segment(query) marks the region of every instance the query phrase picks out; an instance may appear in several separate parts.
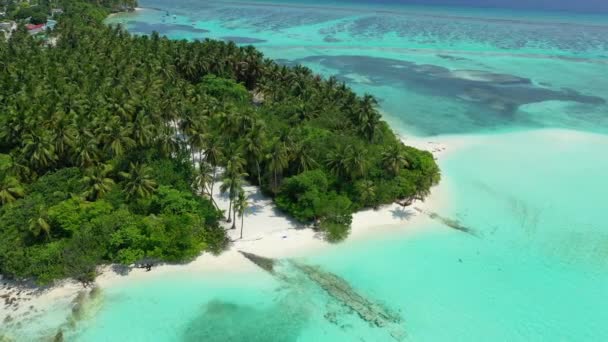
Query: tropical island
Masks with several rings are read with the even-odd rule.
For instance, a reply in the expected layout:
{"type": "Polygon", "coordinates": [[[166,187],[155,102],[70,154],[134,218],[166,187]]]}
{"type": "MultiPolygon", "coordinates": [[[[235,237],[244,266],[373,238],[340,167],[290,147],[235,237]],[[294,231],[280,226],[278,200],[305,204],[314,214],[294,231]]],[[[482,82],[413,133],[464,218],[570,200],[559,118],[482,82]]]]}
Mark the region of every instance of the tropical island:
{"type": "MultiPolygon", "coordinates": [[[[97,265],[113,263],[127,265],[157,262],[182,262],[192,260],[203,252],[220,253],[230,245],[225,229],[235,229],[249,203],[242,188],[246,182],[260,187],[283,212],[321,232],[328,241],[337,242],[348,236],[353,212],[399,201],[405,204],[425,197],[441,176],[431,153],[404,145],[381,118],[372,95],[359,96],[336,78],[324,79],[303,66],[287,67],[267,59],[252,46],[240,47],[230,41],[175,41],[158,35],[136,36],[102,22],[113,11],[134,8],[131,2],[73,0],[60,2],[56,25],[41,37],[28,31],[23,20],[9,38],[0,40],[0,274],[13,279],[33,279],[41,285],[67,277],[87,282],[95,278],[97,265]],[[217,184],[230,201],[228,211],[222,211],[215,202],[217,184]]],[[[50,14],[53,9],[47,4],[42,7],[50,14]]]]}

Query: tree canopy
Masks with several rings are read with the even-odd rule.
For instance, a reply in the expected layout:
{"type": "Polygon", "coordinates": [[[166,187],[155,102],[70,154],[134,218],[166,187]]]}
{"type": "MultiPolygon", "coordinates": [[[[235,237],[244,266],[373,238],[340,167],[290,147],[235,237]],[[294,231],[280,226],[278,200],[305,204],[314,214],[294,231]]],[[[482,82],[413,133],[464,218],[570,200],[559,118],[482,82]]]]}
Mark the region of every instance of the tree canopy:
{"type": "Polygon", "coordinates": [[[218,223],[222,216],[213,203],[213,186],[219,166],[224,167],[223,190],[230,195],[231,208],[226,215],[233,220],[245,210],[241,181],[244,177],[274,198],[279,208],[302,222],[315,222],[331,241],[339,241],[348,234],[353,211],[406,198],[424,197],[439,178],[439,170],[430,153],[404,146],[381,118],[371,95],[359,96],[334,78],[322,79],[303,66],[289,67],[272,62],[251,46],[240,47],[231,42],[170,40],[155,33],[149,36],[134,36],[119,27],[108,27],[102,22],[114,5],[74,0],[63,2],[64,13],[52,34],[56,41],[50,45],[18,30],[8,41],[0,41],[0,273],[17,278],[35,278],[44,283],[61,277],[91,278],[97,264],[113,262],[129,264],[146,259],[173,261],[189,260],[205,250],[219,253],[226,244],[226,235],[218,223]]]}

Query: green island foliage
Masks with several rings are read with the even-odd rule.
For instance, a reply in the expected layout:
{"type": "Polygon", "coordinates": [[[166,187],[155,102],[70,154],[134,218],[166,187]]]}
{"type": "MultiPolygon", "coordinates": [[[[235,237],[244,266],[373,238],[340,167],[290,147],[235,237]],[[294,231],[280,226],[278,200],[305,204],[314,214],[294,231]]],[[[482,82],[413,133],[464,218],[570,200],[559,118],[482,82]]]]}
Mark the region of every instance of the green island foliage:
{"type": "Polygon", "coordinates": [[[190,260],[204,251],[220,253],[228,243],[225,231],[218,225],[224,214],[216,208],[213,198],[214,182],[221,176],[221,191],[230,197],[229,222],[242,215],[247,205],[242,187],[244,179],[260,187],[275,200],[277,207],[303,223],[313,223],[332,242],[347,237],[354,211],[402,200],[425,197],[441,175],[431,154],[404,145],[381,119],[373,96],[360,97],[336,78],[322,79],[306,67],[285,67],[265,58],[257,49],[218,41],[177,41],[158,36],[134,36],[119,27],[109,27],[103,23],[114,4],[74,0],[61,3],[64,11],[51,37],[56,39],[53,44],[35,39],[20,29],[7,41],[0,40],[0,274],[17,279],[32,278],[43,284],[60,278],[93,279],[98,264],[117,263],[128,265],[149,260],[180,262],[190,260]]]}
{"type": "MultiPolygon", "coordinates": [[[[53,9],[62,9],[67,1],[47,0],[0,0],[0,8],[5,14],[3,17],[16,20],[32,18],[30,22],[34,24],[46,22],[46,18],[55,14],[50,11],[53,9]]],[[[132,10],[138,5],[137,0],[96,0],[89,2],[97,4],[104,11],[115,12],[132,10]]]]}

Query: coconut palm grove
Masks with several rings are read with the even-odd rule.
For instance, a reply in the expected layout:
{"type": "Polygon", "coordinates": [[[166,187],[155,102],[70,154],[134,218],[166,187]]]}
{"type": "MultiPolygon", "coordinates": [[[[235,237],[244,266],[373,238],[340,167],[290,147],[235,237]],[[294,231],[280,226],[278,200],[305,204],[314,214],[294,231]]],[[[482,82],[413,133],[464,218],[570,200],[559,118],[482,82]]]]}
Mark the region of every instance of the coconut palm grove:
{"type": "Polygon", "coordinates": [[[221,253],[229,244],[222,221],[238,222],[247,203],[241,186],[246,182],[259,186],[273,199],[280,210],[320,231],[329,241],[339,241],[347,236],[354,211],[397,201],[424,197],[439,178],[439,170],[431,154],[404,145],[381,119],[373,96],[358,96],[337,78],[322,79],[303,66],[283,66],[266,58],[254,48],[221,41],[176,41],[157,35],[135,36],[116,26],[101,23],[110,12],[126,4],[76,0],[60,3],[63,10],[54,29],[42,37],[29,34],[23,24],[7,39],[0,41],[0,273],[14,279],[33,279],[42,285],[68,276],[85,282],[94,279],[96,266],[111,263],[130,265],[143,262],[181,262],[193,259],[202,252],[221,253]],[[220,212],[213,200],[215,186],[233,201],[229,212],[220,212]]]}

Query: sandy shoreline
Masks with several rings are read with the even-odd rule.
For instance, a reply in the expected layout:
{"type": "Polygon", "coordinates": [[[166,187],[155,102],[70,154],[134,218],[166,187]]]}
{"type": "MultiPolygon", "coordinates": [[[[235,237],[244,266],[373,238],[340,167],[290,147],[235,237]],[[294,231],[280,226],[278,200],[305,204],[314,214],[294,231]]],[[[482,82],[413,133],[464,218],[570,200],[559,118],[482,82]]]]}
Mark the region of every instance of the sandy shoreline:
{"type": "Polygon", "coordinates": [[[123,11],[119,12],[111,13],[105,18],[108,19],[109,19],[121,14],[136,12],[143,10],[145,8],[140,7],[136,7],[132,10],[134,11],[126,11],[128,12],[123,11]]]}
{"type": "MultiPolygon", "coordinates": [[[[332,247],[312,230],[295,223],[277,210],[270,199],[262,196],[253,185],[246,188],[251,206],[246,214],[243,240],[236,240],[239,236],[240,219],[237,219],[237,229],[228,231],[231,239],[235,240],[231,248],[219,256],[204,254],[188,264],[155,266],[149,273],[142,269],[133,269],[126,275],[117,273],[109,266],[103,267],[96,283],[100,288],[105,289],[175,276],[196,277],[202,275],[209,276],[225,274],[239,274],[261,271],[237,252],[241,250],[275,258],[301,257],[327,251],[332,247]]],[[[65,323],[75,305],[74,300],[83,289],[81,284],[71,281],[64,281],[49,289],[18,287],[0,279],[0,341],[7,331],[21,338],[17,340],[32,340],[23,338],[22,334],[34,331],[43,331],[54,334],[59,326],[65,323]]],[[[351,234],[345,243],[370,240],[387,237],[404,238],[411,234],[426,230],[431,219],[426,215],[416,211],[443,213],[449,211],[453,202],[450,197],[452,184],[448,174],[438,186],[434,187],[430,196],[422,203],[417,202],[405,209],[397,205],[387,205],[378,210],[366,210],[354,214],[351,234]]],[[[452,153],[473,146],[500,143],[493,140],[493,135],[473,135],[461,136],[456,135],[427,138],[408,138],[404,140],[407,145],[430,151],[444,164],[452,153]]],[[[582,138],[589,139],[589,133],[558,129],[535,130],[535,135],[564,142],[574,142],[582,138]]],[[[227,209],[229,200],[225,196],[214,195],[220,208],[227,209]]],[[[530,132],[511,132],[500,139],[517,139],[530,132]]],[[[218,184],[213,194],[219,194],[218,184]]]]}
{"type": "MultiPolygon", "coordinates": [[[[154,267],[150,272],[140,269],[132,269],[127,276],[116,274],[109,266],[102,269],[103,273],[97,278],[96,283],[103,287],[109,286],[136,279],[153,278],[171,273],[201,273],[205,272],[220,273],[258,272],[259,268],[237,253],[240,250],[274,258],[288,258],[303,257],[333,247],[312,229],[293,220],[277,209],[270,198],[266,197],[254,186],[244,186],[245,191],[248,195],[249,206],[245,215],[243,234],[243,240],[239,239],[241,219],[237,217],[236,230],[229,230],[231,224],[222,222],[233,242],[229,249],[218,256],[205,253],[189,263],[180,265],[162,265],[154,267]]],[[[442,213],[450,208],[450,182],[445,179],[432,189],[431,194],[423,202],[417,201],[406,209],[397,204],[385,205],[378,209],[367,209],[353,214],[352,230],[344,243],[386,236],[402,236],[418,232],[432,219],[418,211],[442,213]]],[[[439,160],[445,160],[453,153],[473,145],[486,144],[491,135],[445,135],[440,137],[409,137],[403,140],[406,145],[429,151],[439,160]]],[[[579,136],[576,132],[557,129],[544,129],[535,133],[549,136],[553,139],[574,140],[579,136]]],[[[224,210],[228,210],[229,202],[227,195],[220,195],[219,184],[214,185],[214,198],[219,207],[224,210]]],[[[517,136],[526,132],[508,133],[517,136]]]]}
{"type": "MultiPolygon", "coordinates": [[[[243,234],[243,239],[239,240],[241,219],[237,218],[237,229],[228,231],[228,235],[233,242],[229,249],[218,256],[205,253],[189,263],[176,265],[160,265],[147,272],[143,269],[132,269],[126,274],[117,273],[112,266],[100,267],[100,274],[94,283],[102,289],[138,281],[152,280],[156,278],[182,274],[183,275],[259,272],[258,268],[237,252],[240,250],[275,258],[299,257],[309,255],[332,247],[313,230],[292,220],[276,209],[271,199],[263,196],[255,186],[246,186],[245,190],[248,195],[250,206],[245,215],[243,234]]],[[[13,329],[25,325],[37,324],[37,317],[42,317],[47,312],[59,312],[64,309],[67,315],[74,305],[74,300],[81,291],[85,290],[80,283],[67,280],[45,289],[23,287],[3,280],[0,284],[0,321],[3,325],[13,329]]],[[[359,212],[353,215],[352,229],[347,241],[355,241],[379,236],[411,234],[419,230],[422,225],[417,223],[430,219],[417,212],[414,207],[429,211],[441,211],[449,202],[446,188],[443,183],[434,188],[431,195],[423,202],[417,202],[407,209],[395,204],[384,206],[377,210],[370,209],[359,212]]],[[[430,151],[438,158],[443,158],[448,152],[453,152],[452,144],[459,140],[449,138],[445,141],[436,139],[408,138],[403,141],[411,146],[430,151]]],[[[214,197],[220,209],[227,210],[229,205],[228,197],[219,194],[219,184],[215,184],[214,197]]],[[[60,325],[67,318],[59,316],[56,326],[60,325]]],[[[223,223],[227,229],[230,224],[223,223]]],[[[453,144],[459,148],[462,144],[453,144]]]]}

